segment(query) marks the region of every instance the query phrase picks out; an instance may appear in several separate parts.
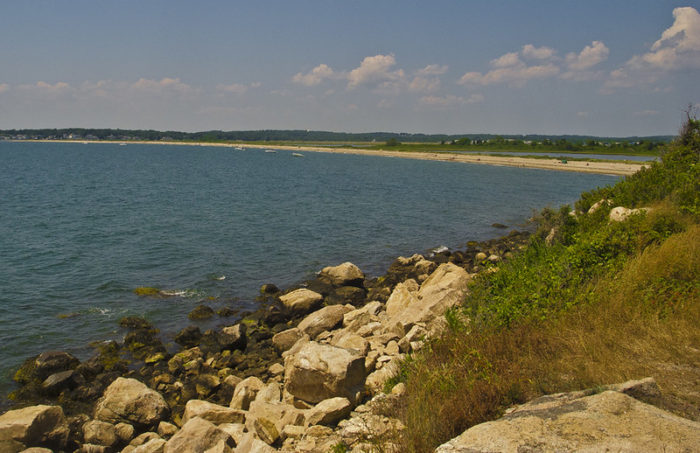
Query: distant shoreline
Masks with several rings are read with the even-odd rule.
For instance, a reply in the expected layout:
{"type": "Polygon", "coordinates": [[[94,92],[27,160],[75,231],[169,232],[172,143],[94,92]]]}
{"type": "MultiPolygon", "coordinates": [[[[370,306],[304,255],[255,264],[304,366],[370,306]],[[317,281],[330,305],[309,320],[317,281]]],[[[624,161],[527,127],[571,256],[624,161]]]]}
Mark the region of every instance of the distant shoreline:
{"type": "Polygon", "coordinates": [[[627,176],[635,173],[645,166],[645,164],[578,160],[569,161],[565,163],[559,159],[547,159],[458,153],[448,153],[378,150],[369,150],[356,148],[299,146],[227,143],[186,142],[168,141],[116,141],[94,140],[18,140],[13,142],[79,143],[143,144],[166,145],[199,146],[208,146],[236,148],[273,149],[296,151],[392,157],[426,160],[514,167],[561,171],[627,176]]]}

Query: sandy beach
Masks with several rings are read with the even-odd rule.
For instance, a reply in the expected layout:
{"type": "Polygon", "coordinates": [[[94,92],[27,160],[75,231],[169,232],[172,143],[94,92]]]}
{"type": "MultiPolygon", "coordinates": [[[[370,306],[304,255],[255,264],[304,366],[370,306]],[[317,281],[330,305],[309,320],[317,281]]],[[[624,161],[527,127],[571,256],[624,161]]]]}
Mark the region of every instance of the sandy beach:
{"type": "Polygon", "coordinates": [[[617,175],[625,176],[633,174],[640,170],[645,165],[642,163],[629,163],[575,160],[564,163],[558,159],[548,159],[472,154],[398,151],[384,150],[370,150],[354,148],[273,145],[230,143],[174,142],[131,141],[127,142],[117,141],[98,141],[64,140],[59,141],[45,140],[36,140],[43,142],[101,143],[151,144],[168,145],[237,147],[261,149],[276,149],[300,152],[316,152],[376,156],[441,161],[462,163],[492,165],[562,171],[617,175]]]}

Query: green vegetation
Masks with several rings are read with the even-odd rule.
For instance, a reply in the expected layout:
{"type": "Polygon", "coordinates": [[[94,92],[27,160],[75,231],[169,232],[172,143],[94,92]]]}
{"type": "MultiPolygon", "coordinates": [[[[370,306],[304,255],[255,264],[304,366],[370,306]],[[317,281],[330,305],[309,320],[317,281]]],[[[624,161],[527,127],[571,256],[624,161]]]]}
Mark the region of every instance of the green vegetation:
{"type": "Polygon", "coordinates": [[[475,424],[500,416],[505,408],[543,394],[582,389],[602,389],[604,385],[652,375],[660,385],[664,396],[652,403],[686,417],[700,420],[700,323],[700,180],[700,121],[689,117],[679,136],[664,152],[660,161],[612,186],[582,194],[574,214],[567,205],[559,210],[544,210],[539,217],[539,229],[527,248],[493,273],[480,275],[473,283],[463,306],[447,312],[448,332],[405,363],[399,379],[407,385],[407,396],[398,411],[406,427],[401,451],[427,452],[475,424]],[[612,207],[649,208],[621,222],[609,222],[608,215],[612,207]],[[588,213],[593,204],[602,199],[613,200],[588,213]]]}
{"type": "Polygon", "coordinates": [[[151,297],[160,295],[160,291],[158,288],[150,287],[138,287],[133,290],[135,294],[142,297],[151,296],[151,297]]]}

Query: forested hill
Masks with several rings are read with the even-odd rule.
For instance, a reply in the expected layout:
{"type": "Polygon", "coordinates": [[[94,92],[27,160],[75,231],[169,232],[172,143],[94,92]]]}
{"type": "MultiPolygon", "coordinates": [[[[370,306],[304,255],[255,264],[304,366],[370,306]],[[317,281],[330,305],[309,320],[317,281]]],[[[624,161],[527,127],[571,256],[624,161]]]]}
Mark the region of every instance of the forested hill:
{"type": "Polygon", "coordinates": [[[211,142],[222,141],[256,141],[287,142],[291,141],[308,142],[385,142],[392,139],[402,142],[429,143],[449,142],[467,139],[479,141],[485,141],[498,139],[540,142],[545,141],[555,142],[565,140],[570,143],[583,143],[591,141],[612,143],[619,142],[635,143],[640,142],[670,142],[673,136],[623,137],[604,137],[573,135],[536,135],[454,134],[425,134],[378,132],[355,133],[301,130],[283,130],[209,131],[195,132],[139,130],[70,128],[62,129],[20,129],[0,130],[0,139],[39,139],[118,140],[140,140],[157,141],[162,140],[211,142]]]}

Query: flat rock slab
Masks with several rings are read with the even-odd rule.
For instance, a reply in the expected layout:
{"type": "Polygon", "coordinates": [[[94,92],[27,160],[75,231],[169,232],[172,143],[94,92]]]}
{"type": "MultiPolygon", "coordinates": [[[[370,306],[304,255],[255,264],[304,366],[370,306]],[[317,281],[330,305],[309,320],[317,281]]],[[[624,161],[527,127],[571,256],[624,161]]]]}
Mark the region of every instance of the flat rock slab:
{"type": "Polygon", "coordinates": [[[697,451],[700,444],[700,423],[679,417],[619,392],[607,391],[599,394],[572,399],[564,397],[543,397],[518,407],[500,419],[474,426],[457,437],[437,448],[436,453],[448,453],[467,452],[471,453],[536,451],[541,452],[588,451],[642,452],[647,451],[684,452],[697,451]]]}

